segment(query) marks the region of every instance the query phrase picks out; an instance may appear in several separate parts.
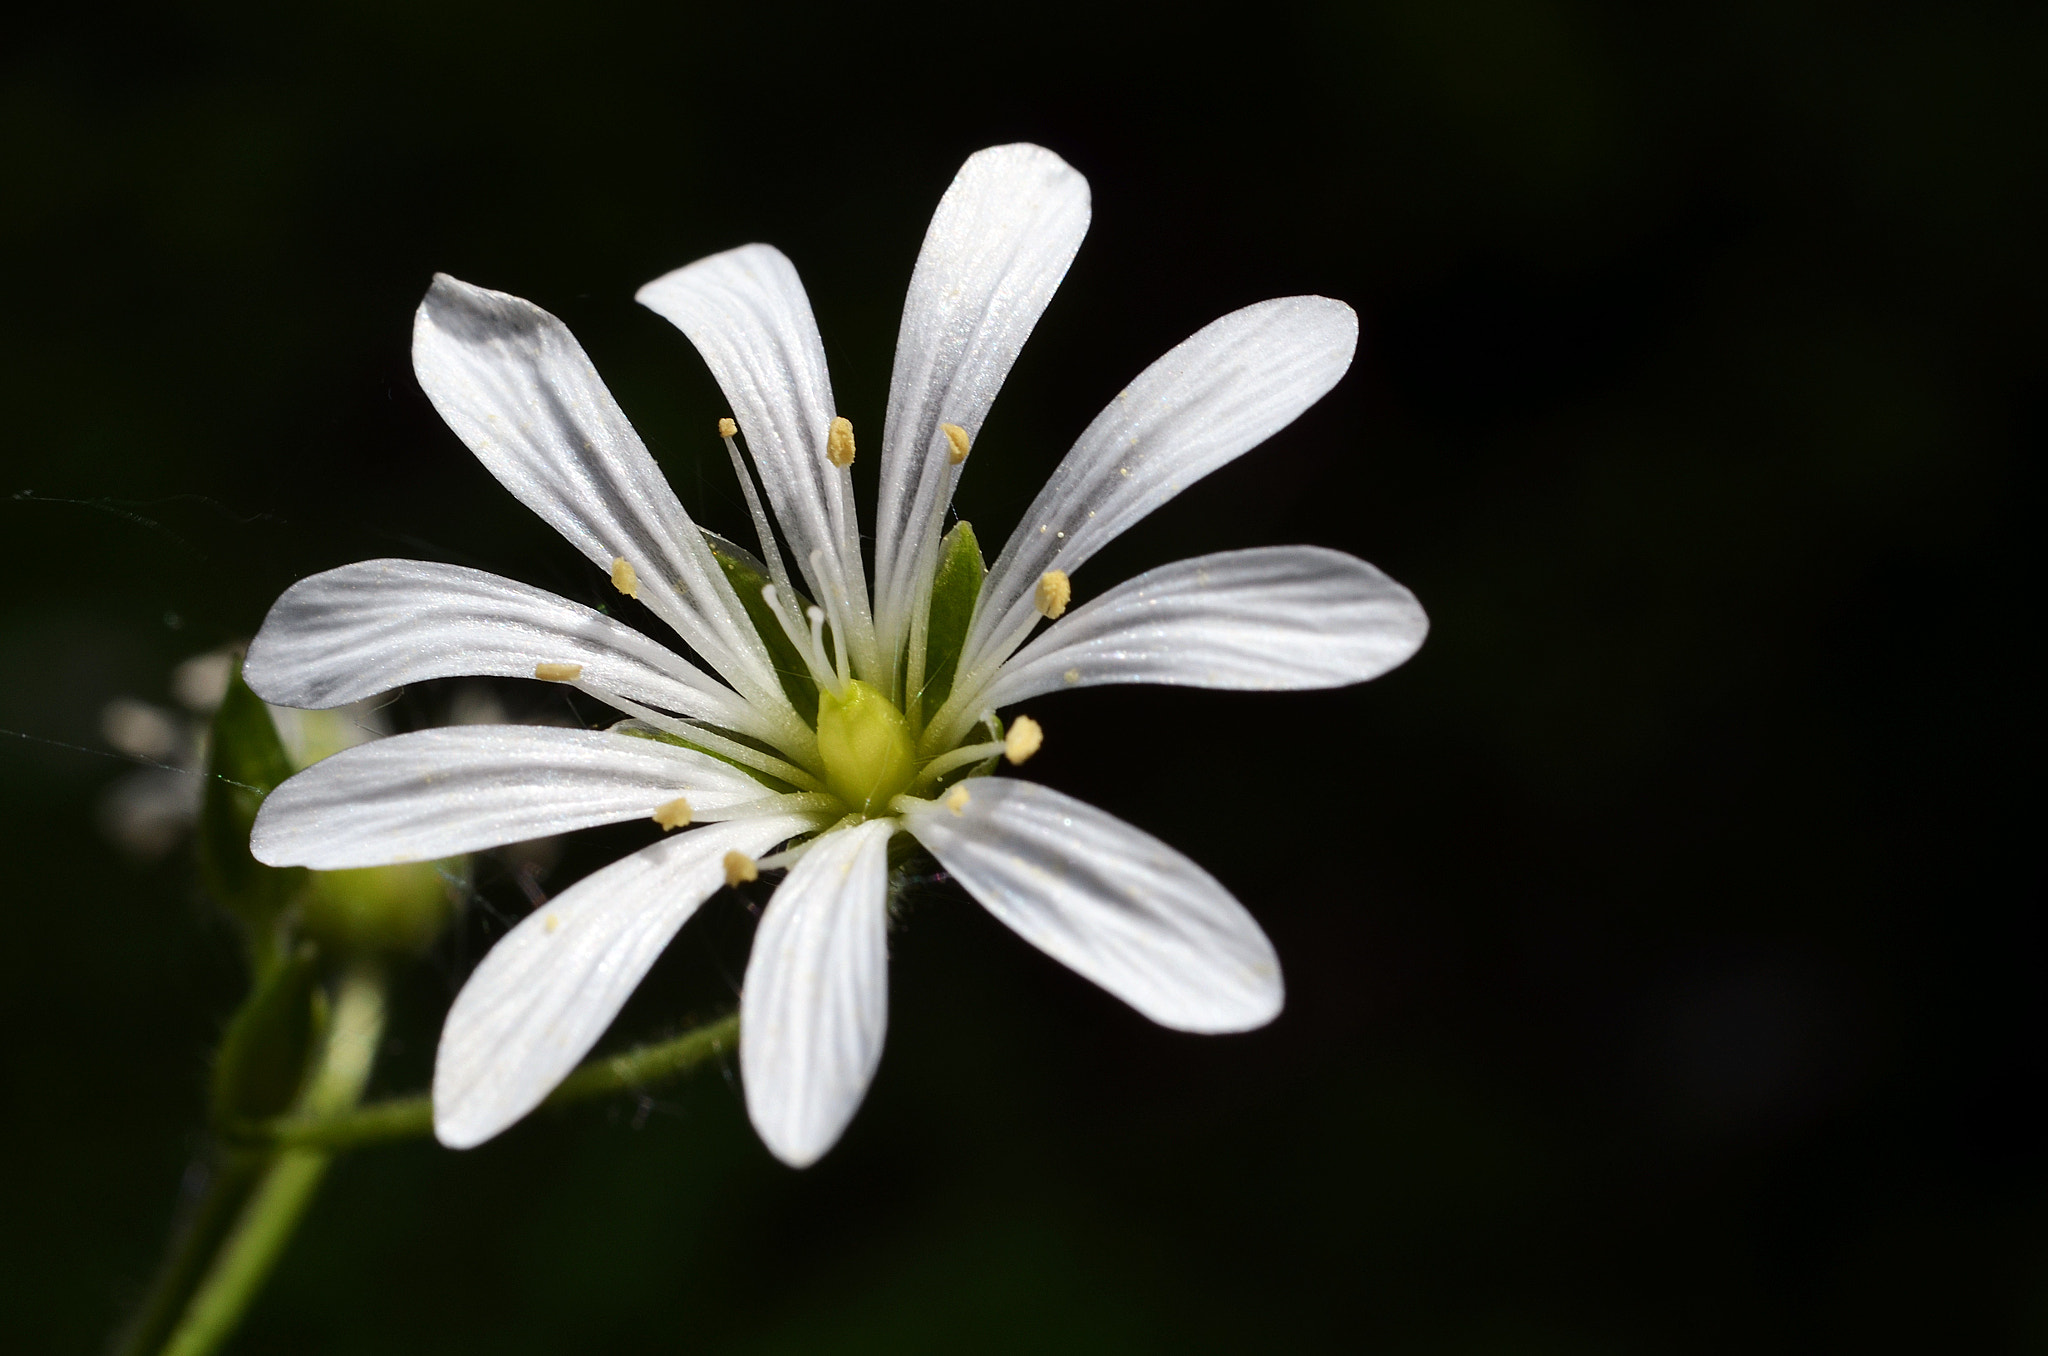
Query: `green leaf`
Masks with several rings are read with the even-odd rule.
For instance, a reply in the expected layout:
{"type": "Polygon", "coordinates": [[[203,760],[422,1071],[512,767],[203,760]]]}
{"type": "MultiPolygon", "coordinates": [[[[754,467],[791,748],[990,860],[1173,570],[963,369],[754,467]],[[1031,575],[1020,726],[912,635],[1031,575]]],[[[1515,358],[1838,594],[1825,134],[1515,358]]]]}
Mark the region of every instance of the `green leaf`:
{"type": "Polygon", "coordinates": [[[311,945],[303,945],[259,983],[229,1023],[218,1053],[213,1076],[212,1101],[216,1124],[224,1125],[281,1114],[290,1107],[302,1083],[315,1036],[314,1003],[317,952],[311,945]]]}
{"type": "Polygon", "coordinates": [[[918,703],[921,720],[938,711],[950,693],[957,665],[986,570],[974,531],[966,520],[960,520],[942,540],[929,608],[926,647],[925,680],[918,703]]]}
{"type": "Polygon", "coordinates": [[[260,974],[270,969],[263,962],[267,948],[274,945],[278,914],[305,878],[302,868],[274,869],[257,862],[249,852],[250,831],[263,798],[293,771],[267,708],[243,682],[238,663],[212,724],[208,773],[196,838],[203,882],[219,902],[244,921],[260,974]]]}
{"type": "MultiPolygon", "coordinates": [[[[817,718],[818,692],[807,665],[763,598],[762,588],[772,582],[760,560],[734,542],[705,531],[706,542],[737,595],[766,648],[784,691],[801,718],[815,728],[817,718]]],[[[784,602],[795,604],[800,618],[811,602],[801,596],[784,602]]],[[[827,627],[828,654],[830,631],[827,627]]]]}

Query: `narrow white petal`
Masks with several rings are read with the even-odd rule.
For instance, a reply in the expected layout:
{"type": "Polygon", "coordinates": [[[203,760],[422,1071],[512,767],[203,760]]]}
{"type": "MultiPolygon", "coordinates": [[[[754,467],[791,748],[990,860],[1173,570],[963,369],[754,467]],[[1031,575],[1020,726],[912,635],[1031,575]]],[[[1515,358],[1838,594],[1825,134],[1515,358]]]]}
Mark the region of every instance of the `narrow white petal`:
{"type": "Polygon", "coordinates": [[[1246,1030],[1268,1023],[1282,1007],[1283,989],[1277,955],[1254,919],[1215,879],[1168,845],[1091,806],[1036,783],[992,777],[967,780],[965,805],[931,802],[907,810],[904,824],[981,905],[1033,944],[1162,1025],[1205,1034],[1246,1030]]]}
{"type": "Polygon", "coordinates": [[[680,328],[697,348],[723,392],[757,465],[778,522],[794,547],[797,567],[817,599],[838,599],[853,620],[850,653],[864,672],[873,673],[876,656],[849,475],[826,458],[827,434],[836,413],[823,346],[808,299],[793,264],[775,248],[756,243],[702,259],[642,286],[636,299],[680,328]],[[817,567],[809,560],[814,551],[823,553],[817,567]]]}
{"type": "Polygon", "coordinates": [[[768,1149],[789,1166],[805,1167],[829,1151],[857,1110],[880,1062],[887,1020],[887,843],[897,824],[890,820],[874,820],[827,834],[807,850],[771,899],[753,944],[741,997],[741,1066],[749,1116],[768,1149]]]}
{"type": "Polygon", "coordinates": [[[438,275],[415,315],[413,358],[418,380],[444,419],[499,481],[609,574],[614,559],[627,559],[639,578],[639,597],[730,682],[771,711],[784,702],[768,656],[697,530],[573,335],[557,318],[524,300],[438,275]]]}
{"type": "Polygon", "coordinates": [[[769,817],[712,825],[668,838],[587,877],[536,910],[498,942],[470,977],[449,1011],[438,1047],[432,1091],[436,1137],[449,1148],[469,1148],[495,1136],[537,1106],[592,1048],[679,928],[724,882],[723,857],[734,849],[754,857],[808,826],[801,818],[769,817]]]}
{"type": "Polygon", "coordinates": [[[1003,549],[984,584],[958,672],[967,674],[1005,658],[998,652],[1031,615],[1033,591],[1043,572],[1057,567],[1071,573],[1103,546],[1192,483],[1262,442],[1291,422],[1336,384],[1351,363],[1358,325],[1351,308],[1328,298],[1307,296],[1264,301],[1220,318],[1153,363],[1097,417],[1061,462],[1003,549]]]}
{"type": "Polygon", "coordinates": [[[252,831],[251,853],[268,865],[339,869],[431,860],[601,824],[648,818],[657,806],[685,795],[700,822],[772,797],[766,786],[709,755],[647,739],[609,732],[526,726],[463,726],[434,729],[372,741],[326,758],[285,781],[265,799],[252,831]]]}
{"type": "Polygon", "coordinates": [[[345,566],[298,581],[276,601],[251,645],[242,673],[259,697],[278,706],[319,709],[339,706],[411,683],[450,676],[527,677],[542,663],[580,664],[584,683],[668,710],[767,737],[773,733],[738,696],[659,643],[594,609],[489,573],[447,564],[381,558],[345,566]]]}
{"type": "Polygon", "coordinates": [[[1055,154],[1036,145],[1014,144],[981,150],[965,162],[934,213],[908,288],[897,342],[883,442],[876,530],[876,611],[883,650],[893,654],[907,633],[930,550],[928,527],[942,515],[963,468],[952,465],[942,423],[956,424],[974,439],[1019,352],[1065,275],[1090,222],[1090,196],[1086,179],[1055,154]]]}
{"type": "Polygon", "coordinates": [[[1048,691],[1110,683],[1146,683],[1257,690],[1325,688],[1365,681],[1396,667],[1417,651],[1427,633],[1427,618],[1413,594],[1366,562],[1333,550],[1306,545],[1216,553],[1144,572],[1056,621],[1008,661],[974,706],[999,708],[1048,691]]]}

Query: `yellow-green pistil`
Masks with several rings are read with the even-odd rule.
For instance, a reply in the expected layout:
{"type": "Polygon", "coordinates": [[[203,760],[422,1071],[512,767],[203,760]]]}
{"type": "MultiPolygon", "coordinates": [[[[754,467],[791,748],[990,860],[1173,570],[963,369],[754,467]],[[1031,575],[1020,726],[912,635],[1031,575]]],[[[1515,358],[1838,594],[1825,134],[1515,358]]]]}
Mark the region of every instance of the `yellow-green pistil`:
{"type": "Polygon", "coordinates": [[[869,817],[886,813],[890,802],[910,786],[917,764],[911,731],[904,715],[879,690],[860,680],[852,680],[841,697],[821,690],[819,699],[817,737],[828,789],[845,803],[849,810],[869,817]]]}

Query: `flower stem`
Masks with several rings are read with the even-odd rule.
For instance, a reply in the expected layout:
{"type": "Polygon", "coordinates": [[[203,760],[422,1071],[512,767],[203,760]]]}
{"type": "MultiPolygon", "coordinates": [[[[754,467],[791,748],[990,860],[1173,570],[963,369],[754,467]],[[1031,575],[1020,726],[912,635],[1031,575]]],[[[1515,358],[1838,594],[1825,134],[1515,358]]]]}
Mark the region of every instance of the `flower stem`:
{"type": "MultiPolygon", "coordinates": [[[[651,1084],[693,1069],[737,1046],[738,1014],[729,1015],[664,1041],[653,1043],[589,1062],[570,1074],[541,1105],[547,1107],[569,1104],[651,1084]]],[[[302,1113],[248,1126],[247,1137],[283,1149],[316,1149],[326,1152],[427,1135],[432,1129],[431,1099],[422,1095],[381,1101],[328,1114],[302,1113]]]]}
{"type": "MultiPolygon", "coordinates": [[[[207,1356],[231,1335],[285,1247],[314,1196],[333,1155],[324,1149],[284,1148],[269,1161],[163,1350],[164,1356],[207,1356]]],[[[333,1115],[344,1113],[359,1102],[381,1038],[385,1017],[385,982],[380,972],[365,965],[345,971],[336,993],[329,1033],[310,1083],[301,1099],[302,1114],[333,1115]]]]}
{"type": "Polygon", "coordinates": [[[113,1356],[149,1356],[160,1348],[205,1266],[245,1200],[265,1161],[263,1153],[242,1149],[226,1149],[216,1145],[192,1169],[193,1174],[204,1174],[203,1186],[188,1196],[174,1230],[171,1246],[134,1315],[109,1348],[113,1356]]]}

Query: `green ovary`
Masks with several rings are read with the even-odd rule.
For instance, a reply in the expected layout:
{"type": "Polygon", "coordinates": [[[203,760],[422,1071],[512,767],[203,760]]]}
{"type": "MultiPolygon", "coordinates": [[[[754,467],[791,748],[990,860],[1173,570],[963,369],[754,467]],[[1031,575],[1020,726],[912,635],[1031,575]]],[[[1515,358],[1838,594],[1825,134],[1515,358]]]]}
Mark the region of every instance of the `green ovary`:
{"type": "Polygon", "coordinates": [[[854,812],[870,817],[885,813],[891,800],[910,786],[917,765],[910,728],[903,714],[879,691],[865,682],[853,680],[842,697],[820,691],[817,736],[828,788],[854,812]]]}

